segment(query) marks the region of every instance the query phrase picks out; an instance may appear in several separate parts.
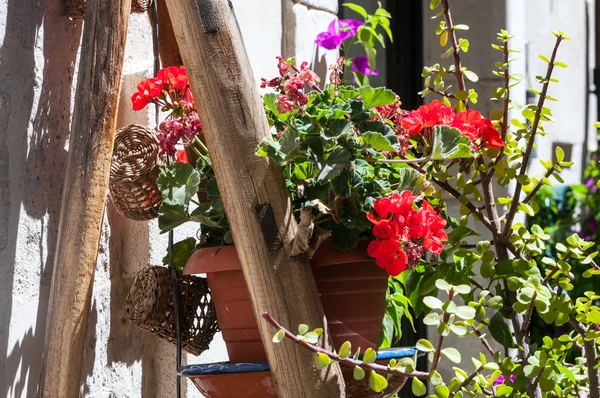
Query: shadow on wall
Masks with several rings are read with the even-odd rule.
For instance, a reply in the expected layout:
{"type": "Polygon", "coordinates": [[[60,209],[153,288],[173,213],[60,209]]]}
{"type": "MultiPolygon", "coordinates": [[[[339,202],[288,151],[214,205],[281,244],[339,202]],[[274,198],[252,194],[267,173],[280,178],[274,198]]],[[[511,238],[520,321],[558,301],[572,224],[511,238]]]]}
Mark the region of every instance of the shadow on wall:
{"type": "MultiPolygon", "coordinates": [[[[71,21],[65,15],[59,0],[8,0],[5,37],[0,52],[0,140],[0,320],[0,388],[0,397],[15,396],[36,396],[43,362],[42,358],[49,293],[56,244],[63,178],[67,155],[64,148],[69,132],[71,97],[71,85],[82,24],[71,21]],[[19,308],[13,308],[13,286],[16,279],[20,285],[37,283],[28,278],[31,274],[39,275],[39,304],[35,319],[24,318],[26,323],[32,325],[12,347],[8,346],[10,320],[18,314],[19,308]],[[36,80],[36,69],[42,66],[36,63],[36,55],[43,47],[43,81],[36,80]],[[17,268],[17,237],[21,248],[25,247],[29,257],[17,268]],[[35,95],[41,83],[41,92],[36,114],[32,115],[35,95]],[[43,46],[37,39],[43,21],[43,46]],[[17,234],[19,229],[28,231],[26,236],[17,234]],[[25,210],[27,216],[21,219],[21,207],[25,210]],[[32,132],[29,126],[33,117],[32,132]]],[[[36,297],[25,297],[30,300],[36,297]]]]}

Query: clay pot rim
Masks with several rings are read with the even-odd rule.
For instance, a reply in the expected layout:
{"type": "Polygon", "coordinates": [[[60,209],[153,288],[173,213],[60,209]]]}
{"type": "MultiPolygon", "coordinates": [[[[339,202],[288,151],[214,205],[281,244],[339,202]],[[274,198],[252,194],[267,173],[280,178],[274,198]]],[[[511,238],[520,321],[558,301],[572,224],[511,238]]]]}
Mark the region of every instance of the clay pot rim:
{"type": "MultiPolygon", "coordinates": [[[[268,362],[260,362],[232,364],[229,362],[220,362],[216,363],[189,365],[184,366],[179,369],[178,375],[184,377],[194,377],[211,375],[244,373],[265,372],[269,372],[270,368],[268,362]]],[[[423,353],[412,347],[405,347],[403,348],[395,348],[385,349],[377,351],[377,361],[381,361],[393,359],[398,359],[412,357],[416,354],[419,356],[423,353]]],[[[362,355],[359,357],[362,359],[362,355]]]]}
{"type": "MultiPolygon", "coordinates": [[[[183,273],[188,275],[228,271],[241,270],[241,265],[234,245],[222,246],[204,248],[196,250],[191,256],[186,265],[183,273]]],[[[353,263],[370,262],[369,266],[373,266],[374,259],[370,258],[367,253],[368,240],[361,240],[356,248],[352,250],[344,252],[333,247],[329,241],[323,243],[315,255],[310,261],[312,267],[318,267],[353,263]]]]}

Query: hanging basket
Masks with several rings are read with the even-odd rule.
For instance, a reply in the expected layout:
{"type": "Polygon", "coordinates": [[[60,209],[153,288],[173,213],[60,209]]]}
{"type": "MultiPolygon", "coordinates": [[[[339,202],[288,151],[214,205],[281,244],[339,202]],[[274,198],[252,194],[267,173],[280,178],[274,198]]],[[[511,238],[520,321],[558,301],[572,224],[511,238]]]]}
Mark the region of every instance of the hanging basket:
{"type": "Polygon", "coordinates": [[[133,124],[120,129],[116,133],[109,180],[109,197],[119,212],[126,217],[135,220],[148,220],[158,217],[158,212],[161,202],[161,198],[156,181],[162,164],[160,160],[158,140],[154,131],[144,126],[133,124]]]}
{"type": "MultiPolygon", "coordinates": [[[[72,19],[79,20],[84,19],[85,13],[85,0],[63,0],[68,16],[72,19]]],[[[131,9],[131,13],[140,13],[145,12],[149,8],[152,3],[152,0],[132,0],[131,9]]]]}
{"type": "MultiPolygon", "coordinates": [[[[166,267],[160,266],[147,266],[139,272],[129,293],[126,300],[126,313],[129,320],[137,326],[151,332],[176,345],[176,336],[174,324],[170,270],[166,267]]],[[[182,332],[182,348],[191,354],[199,355],[208,348],[215,333],[219,330],[214,305],[211,298],[206,279],[177,272],[179,281],[180,321],[182,332]]]]}

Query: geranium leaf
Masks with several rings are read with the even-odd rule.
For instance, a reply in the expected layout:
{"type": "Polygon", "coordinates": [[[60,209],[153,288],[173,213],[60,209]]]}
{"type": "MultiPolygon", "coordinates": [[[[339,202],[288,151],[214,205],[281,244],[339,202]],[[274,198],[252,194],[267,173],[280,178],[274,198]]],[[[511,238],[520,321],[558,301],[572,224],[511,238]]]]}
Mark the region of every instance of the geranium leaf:
{"type": "Polygon", "coordinates": [[[394,152],[394,153],[398,151],[397,148],[394,148],[389,140],[380,133],[376,132],[367,132],[361,135],[364,142],[370,147],[374,149],[379,151],[394,152]]]}
{"type": "Polygon", "coordinates": [[[363,86],[358,89],[359,95],[362,97],[364,105],[364,109],[369,109],[377,106],[386,105],[390,105],[394,103],[396,99],[396,94],[391,90],[379,87],[375,88],[368,86],[363,86]]]}
{"type": "Polygon", "coordinates": [[[395,189],[399,192],[406,190],[412,191],[413,195],[418,196],[422,195],[425,192],[433,188],[430,182],[426,180],[424,175],[415,170],[411,168],[403,168],[399,170],[399,180],[398,187],[395,189]]]}
{"type": "Polygon", "coordinates": [[[432,151],[430,155],[431,159],[438,160],[464,158],[472,158],[474,154],[471,141],[466,137],[457,129],[446,126],[439,125],[434,128],[433,137],[432,151]]]}
{"type": "MultiPolygon", "coordinates": [[[[173,245],[173,262],[175,266],[179,271],[183,271],[184,268],[191,255],[196,249],[196,238],[191,237],[184,240],[178,242],[173,245]]],[[[167,254],[163,259],[163,264],[168,265],[169,261],[169,257],[167,254]]]]}

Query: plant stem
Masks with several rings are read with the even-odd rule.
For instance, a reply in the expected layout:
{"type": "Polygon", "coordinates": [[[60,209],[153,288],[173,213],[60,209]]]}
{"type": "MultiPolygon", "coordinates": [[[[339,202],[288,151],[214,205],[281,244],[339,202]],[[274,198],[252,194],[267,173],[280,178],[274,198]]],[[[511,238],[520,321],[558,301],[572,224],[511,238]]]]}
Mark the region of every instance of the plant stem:
{"type": "Polygon", "coordinates": [[[526,316],[523,325],[523,330],[524,334],[528,335],[528,330],[531,319],[534,306],[534,301],[537,297],[537,291],[534,291],[530,305],[526,314],[526,316]]]}
{"type": "MultiPolygon", "coordinates": [[[[509,63],[508,40],[505,40],[503,48],[503,61],[505,65],[506,69],[504,71],[504,88],[506,91],[506,98],[504,99],[503,110],[503,116],[501,128],[501,138],[504,143],[506,143],[507,132],[508,130],[508,111],[510,100],[510,86],[509,63]]],[[[498,156],[498,157],[502,157],[504,153],[502,150],[498,156]]]]}
{"type": "Polygon", "coordinates": [[[484,367],[480,366],[472,373],[461,383],[457,389],[457,390],[452,393],[451,392],[450,398],[454,397],[456,393],[460,391],[464,388],[470,384],[470,383],[479,373],[483,371],[484,367]]]}
{"type": "MultiPolygon", "coordinates": [[[[439,362],[443,346],[444,336],[440,333],[436,350],[435,350],[430,371],[430,377],[437,369],[439,362]]],[[[443,324],[447,324],[450,317],[450,313],[444,311],[442,321],[443,324]]],[[[450,289],[449,294],[449,301],[452,301],[454,294],[454,289],[450,289]]]]}
{"type": "MultiPolygon", "coordinates": [[[[544,180],[540,179],[532,191],[531,190],[522,202],[523,203],[527,203],[531,200],[541,187],[543,185],[543,181],[544,180]]],[[[556,165],[553,165],[546,173],[543,177],[548,178],[554,172],[555,168],[556,165]]]]}
{"type": "MultiPolygon", "coordinates": [[[[539,125],[543,107],[546,98],[547,92],[552,74],[558,48],[562,40],[562,36],[558,36],[555,43],[547,70],[542,90],[539,97],[530,136],[527,145],[523,158],[519,174],[519,176],[525,175],[528,166],[536,135],[539,125]]],[[[522,186],[517,177],[517,183],[513,197],[512,203],[508,214],[506,220],[504,231],[504,235],[508,235],[518,208],[518,207],[522,186]]]]}
{"type": "Polygon", "coordinates": [[[447,93],[443,91],[436,90],[433,86],[428,86],[427,89],[432,92],[442,97],[451,98],[449,99],[454,99],[456,98],[455,95],[447,93]]]}
{"type": "Polygon", "coordinates": [[[209,153],[208,149],[205,145],[199,138],[196,134],[194,137],[194,142],[207,154],[209,153]]]}
{"type": "Polygon", "coordinates": [[[422,163],[424,163],[432,160],[431,157],[420,158],[416,159],[385,159],[361,157],[359,159],[372,163],[376,163],[399,164],[422,163]]]}
{"type": "Polygon", "coordinates": [[[338,362],[343,365],[351,367],[359,366],[364,369],[371,370],[387,374],[399,375],[427,380],[429,379],[429,374],[425,372],[415,371],[410,373],[402,372],[398,369],[373,363],[368,364],[359,360],[355,360],[350,357],[346,358],[342,358],[337,354],[322,348],[314,344],[309,343],[305,340],[301,340],[295,335],[278,323],[271,315],[266,312],[263,312],[262,317],[273,326],[279,330],[283,330],[286,338],[307,349],[316,353],[321,353],[326,355],[331,359],[338,362]]]}
{"type": "Polygon", "coordinates": [[[474,331],[474,332],[478,337],[488,352],[493,357],[495,353],[489,343],[478,329],[474,326],[472,326],[472,328],[474,331]]]}
{"type": "Polygon", "coordinates": [[[442,6],[444,11],[444,15],[446,23],[446,28],[448,32],[450,43],[453,49],[453,54],[455,70],[454,72],[457,81],[458,89],[465,91],[465,86],[460,57],[459,53],[459,49],[457,39],[455,33],[449,5],[448,0],[442,0],[442,6]]]}
{"type": "Polygon", "coordinates": [[[587,341],[585,337],[588,330],[584,325],[579,322],[571,315],[569,322],[573,327],[582,337],[584,348],[584,355],[586,359],[586,364],[588,375],[589,387],[590,391],[589,398],[600,398],[600,377],[597,369],[595,369],[598,362],[595,339],[587,341]]]}

